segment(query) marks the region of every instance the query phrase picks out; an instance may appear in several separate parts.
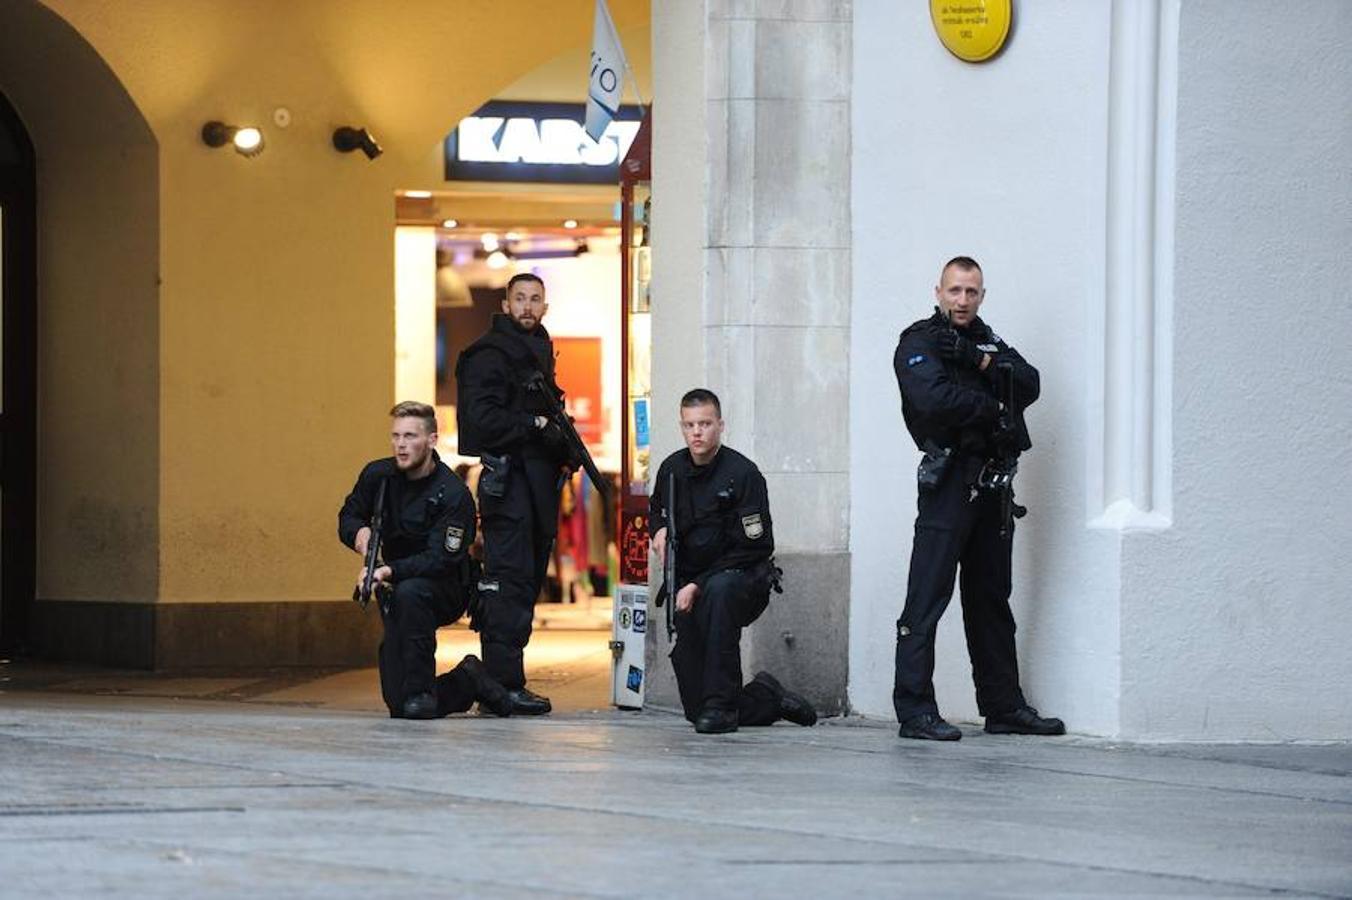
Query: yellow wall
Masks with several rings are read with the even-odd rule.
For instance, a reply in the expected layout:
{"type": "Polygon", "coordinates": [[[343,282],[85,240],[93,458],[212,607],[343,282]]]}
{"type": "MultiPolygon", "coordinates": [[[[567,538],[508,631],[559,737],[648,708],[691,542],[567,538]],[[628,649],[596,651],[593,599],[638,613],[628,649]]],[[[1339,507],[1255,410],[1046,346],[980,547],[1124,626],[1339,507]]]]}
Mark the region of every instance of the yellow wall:
{"type": "Polygon", "coordinates": [[[0,5],[0,87],[18,111],[34,142],[38,171],[38,500],[38,596],[51,598],[153,600],[158,592],[159,442],[158,150],[154,134],[98,54],[65,22],[33,0],[12,0],[0,5]]]}
{"type": "MultiPolygon", "coordinates": [[[[100,0],[45,0],[101,55],[144,117],[158,146],[158,223],[137,217],[123,225],[134,233],[159,233],[158,352],[148,340],[143,357],[157,358],[158,398],[120,404],[125,410],[151,409],[158,418],[158,600],[331,599],[344,595],[356,562],[334,538],[335,510],[361,463],[386,451],[383,440],[393,389],[393,190],[441,185],[440,141],[456,120],[535,67],[590,42],[592,0],[541,0],[507,3],[412,0],[374,5],[364,0],[148,0],[113,4],[100,0]],[[254,160],[206,148],[197,136],[204,120],[259,123],[266,133],[266,151],[254,160]],[[375,163],[331,150],[330,131],[339,124],[367,125],[387,151],[375,163]],[[276,107],[288,107],[294,122],[284,131],[271,122],[276,107]]],[[[40,597],[72,598],[60,566],[81,552],[79,527],[72,532],[44,530],[40,597]]],[[[44,368],[43,446],[65,434],[66,421],[47,406],[46,387],[67,377],[69,362],[57,360],[54,373],[44,368]]],[[[610,0],[621,29],[647,22],[647,0],[610,0]]],[[[45,481],[42,503],[58,503],[88,486],[45,481]]],[[[82,447],[79,456],[101,460],[112,448],[82,447]]],[[[90,330],[91,324],[62,321],[52,328],[90,330]]],[[[143,599],[110,589],[100,599],[143,599]]]]}

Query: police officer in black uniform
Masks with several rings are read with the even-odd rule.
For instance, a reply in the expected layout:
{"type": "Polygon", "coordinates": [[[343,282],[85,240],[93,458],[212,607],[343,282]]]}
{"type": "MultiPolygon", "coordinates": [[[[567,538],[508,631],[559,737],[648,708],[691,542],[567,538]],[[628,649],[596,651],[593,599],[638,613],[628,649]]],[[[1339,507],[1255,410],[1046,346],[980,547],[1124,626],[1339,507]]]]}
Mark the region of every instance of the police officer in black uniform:
{"type": "Polygon", "coordinates": [[[1012,519],[1006,521],[999,491],[991,488],[993,468],[1031,447],[1022,412],[1039,397],[1039,373],[976,315],[985,295],[982,271],[975,259],[959,256],[946,263],[935,291],[938,304],[933,315],[908,327],[901,335],[894,359],[906,426],[925,456],[921,464],[917,517],[905,608],[897,623],[896,670],[893,698],[902,738],[960,740],[962,732],[939,716],[933,685],[936,627],[950,599],[959,565],[962,609],[979,710],[988,733],[1063,734],[1066,729],[1060,719],[1042,717],[1026,701],[1020,688],[1015,647],[1015,624],[1009,604],[1011,581],[1012,519]],[[1013,379],[1014,407],[1008,410],[1000,400],[1002,379],[1013,379]]]}
{"type": "Polygon", "coordinates": [[[463,352],[457,363],[459,449],[462,454],[479,457],[483,467],[478,486],[484,540],[485,566],[480,588],[483,604],[481,643],[484,665],[508,690],[516,715],[539,715],[551,712],[550,700],[527,689],[522,653],[531,636],[535,601],[543,585],[556,532],[562,479],[575,466],[562,432],[547,416],[546,390],[563,399],[555,381],[553,344],[541,322],[547,310],[544,282],[535,274],[521,273],[510,279],[500,315],[494,315],[490,329],[463,352]]]}
{"type": "MultiPolygon", "coordinates": [[[[511,707],[505,688],[490,677],[478,658],[468,655],[450,672],[435,678],[436,628],[456,621],[466,610],[473,586],[473,567],[467,553],[475,535],[475,507],[469,491],[436,454],[437,427],[434,408],[417,402],[403,402],[391,409],[393,456],[366,464],[337,516],[341,542],[364,557],[372,534],[370,527],[381,482],[385,484],[381,560],[374,577],[385,634],[378,655],[382,694],[392,718],[431,719],[466,710],[476,701],[499,715],[510,715],[511,707]]],[[[364,567],[358,577],[359,585],[366,574],[364,567]]]]}
{"type": "Polygon", "coordinates": [[[787,690],[769,673],[761,672],[743,686],[740,650],[741,629],[751,624],[766,608],[772,586],[777,587],[779,570],[773,564],[774,541],[765,480],[752,460],[720,443],[724,425],[718,396],[702,388],[687,392],[681,400],[681,426],[686,448],[669,456],[659,468],[650,503],[650,531],[655,552],[664,560],[667,549],[670,476],[674,473],[677,547],[677,586],[666,585],[668,603],[674,600],[676,640],[671,657],[685,714],[699,733],[735,732],[739,726],[769,725],[782,718],[804,726],[814,725],[818,715],[805,698],[787,690]]]}

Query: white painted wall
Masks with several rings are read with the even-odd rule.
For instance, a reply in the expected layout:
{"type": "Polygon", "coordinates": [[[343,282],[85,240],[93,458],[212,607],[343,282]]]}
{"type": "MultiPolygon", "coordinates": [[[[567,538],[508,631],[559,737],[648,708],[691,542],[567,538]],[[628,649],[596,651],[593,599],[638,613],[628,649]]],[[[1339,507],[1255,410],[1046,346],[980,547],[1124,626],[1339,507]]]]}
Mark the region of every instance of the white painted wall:
{"type": "MultiPolygon", "coordinates": [[[[934,285],[943,261],[959,253],[975,256],[984,266],[988,293],[983,312],[990,323],[1042,371],[1043,395],[1027,416],[1035,448],[1022,461],[1018,496],[1031,510],[1016,532],[1014,598],[1024,691],[1044,712],[1063,716],[1075,732],[1114,733],[1118,723],[1118,531],[1090,530],[1085,511],[1091,394],[1085,368],[1101,349],[1088,339],[1093,309],[1103,298],[1109,3],[1047,0],[1020,6],[1016,31],[1003,55],[985,65],[962,64],[941,47],[924,5],[859,0],[854,11],[853,164],[854,281],[850,357],[851,538],[850,699],[855,711],[890,718],[896,619],[902,610],[915,513],[914,469],[919,456],[904,428],[891,360],[900,329],[931,311],[934,285]]],[[[977,717],[957,597],[940,627],[936,688],[943,713],[958,720],[977,717]]]]}
{"type": "MultiPolygon", "coordinates": [[[[1183,0],[1021,3],[1016,31],[1002,57],[981,67],[960,64],[939,46],[924,9],[866,0],[855,4],[853,205],[855,241],[851,355],[852,580],[850,694],[864,714],[889,716],[894,620],[901,609],[914,514],[914,451],[903,430],[890,360],[898,329],[927,312],[938,267],[950,255],[970,252],[986,266],[988,320],[1042,370],[1044,396],[1028,415],[1035,446],[1022,463],[1019,497],[1032,508],[1016,539],[1014,603],[1025,689],[1034,705],[1066,718],[1072,730],[1153,739],[1345,739],[1352,735],[1352,564],[1341,547],[1352,528],[1352,382],[1345,359],[1352,332],[1352,18],[1339,0],[1301,4],[1183,0]]],[[[976,715],[956,601],[940,633],[937,687],[944,712],[959,719],[976,715]]]]}
{"type": "Polygon", "coordinates": [[[1286,4],[1187,0],[1181,6],[1174,357],[1174,517],[1170,531],[1127,535],[1122,564],[1123,731],[1129,735],[1207,739],[1352,738],[1352,563],[1345,547],[1352,525],[1352,372],[1348,364],[1352,323],[1352,8],[1339,0],[1286,4]]]}

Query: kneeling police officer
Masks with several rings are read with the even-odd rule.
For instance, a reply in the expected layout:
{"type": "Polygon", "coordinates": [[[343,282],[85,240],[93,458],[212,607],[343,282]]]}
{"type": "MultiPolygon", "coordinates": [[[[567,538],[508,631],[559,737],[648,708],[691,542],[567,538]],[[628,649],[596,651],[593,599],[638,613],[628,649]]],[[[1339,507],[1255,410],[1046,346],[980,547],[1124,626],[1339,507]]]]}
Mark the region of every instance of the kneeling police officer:
{"type": "Polygon", "coordinates": [[[744,726],[770,725],[782,718],[807,727],[816,723],[817,713],[804,697],[785,689],[770,673],[761,672],[743,686],[740,650],[741,630],[757,619],[767,606],[772,586],[777,587],[779,571],[773,564],[774,542],[765,479],[751,460],[720,442],[724,427],[718,397],[708,390],[694,389],[682,397],[680,415],[685,447],[662,462],[650,500],[650,531],[654,550],[664,562],[668,551],[669,515],[673,510],[679,546],[674,584],[664,585],[668,603],[674,602],[676,639],[671,658],[685,715],[699,733],[727,733],[744,726]]]}
{"type": "MultiPolygon", "coordinates": [[[[382,695],[392,718],[431,719],[466,710],[477,700],[480,706],[505,717],[512,711],[506,689],[489,676],[479,659],[469,654],[451,672],[435,677],[436,628],[453,623],[465,613],[474,589],[475,571],[468,552],[475,535],[475,505],[467,488],[436,454],[437,426],[434,408],[418,402],[401,402],[391,410],[393,456],[366,464],[338,514],[339,540],[359,554],[366,555],[377,499],[384,484],[383,534],[381,544],[383,563],[372,573],[385,633],[378,655],[382,695]]],[[[364,566],[357,579],[360,585],[367,574],[364,566]]]]}

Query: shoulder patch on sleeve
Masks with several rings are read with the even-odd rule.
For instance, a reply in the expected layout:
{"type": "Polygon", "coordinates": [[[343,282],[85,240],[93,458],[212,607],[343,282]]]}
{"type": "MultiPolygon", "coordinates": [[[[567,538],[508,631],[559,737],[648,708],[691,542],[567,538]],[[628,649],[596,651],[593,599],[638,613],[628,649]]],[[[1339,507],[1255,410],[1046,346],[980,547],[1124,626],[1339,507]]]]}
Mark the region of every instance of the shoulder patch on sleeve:
{"type": "Polygon", "coordinates": [[[447,552],[454,553],[459,551],[463,543],[464,529],[456,526],[448,526],[445,535],[444,547],[447,552]]]}
{"type": "Polygon", "coordinates": [[[747,538],[753,540],[761,538],[764,533],[764,528],[761,515],[758,513],[742,516],[741,521],[744,532],[747,538]]]}
{"type": "Polygon", "coordinates": [[[909,367],[913,367],[925,361],[927,357],[923,354],[916,354],[911,356],[907,359],[906,364],[909,367]]]}

